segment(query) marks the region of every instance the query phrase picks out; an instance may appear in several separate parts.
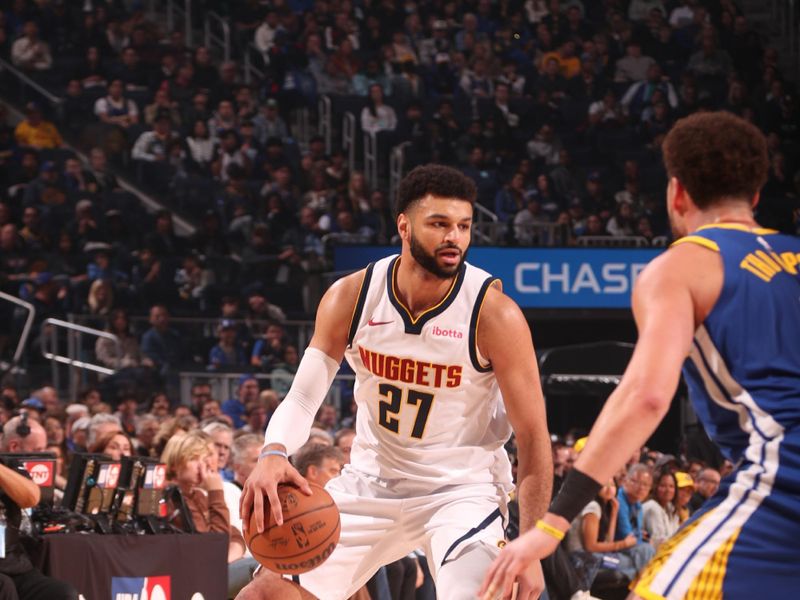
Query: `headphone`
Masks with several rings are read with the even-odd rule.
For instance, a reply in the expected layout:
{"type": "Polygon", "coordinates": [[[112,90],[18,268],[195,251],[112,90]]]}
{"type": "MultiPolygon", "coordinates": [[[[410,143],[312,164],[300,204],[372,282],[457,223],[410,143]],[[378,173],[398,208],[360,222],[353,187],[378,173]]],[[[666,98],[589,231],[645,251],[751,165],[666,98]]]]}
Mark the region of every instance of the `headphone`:
{"type": "Polygon", "coordinates": [[[17,434],[20,438],[24,438],[28,436],[31,432],[31,428],[28,422],[28,411],[21,411],[20,416],[20,421],[15,430],[17,434]]]}

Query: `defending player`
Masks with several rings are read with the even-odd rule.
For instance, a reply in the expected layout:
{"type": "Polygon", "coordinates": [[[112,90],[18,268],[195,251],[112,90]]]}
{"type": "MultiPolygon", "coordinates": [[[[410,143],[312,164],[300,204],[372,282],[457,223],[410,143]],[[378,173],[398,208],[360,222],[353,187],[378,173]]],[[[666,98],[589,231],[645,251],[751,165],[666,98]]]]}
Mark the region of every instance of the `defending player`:
{"type": "MultiPolygon", "coordinates": [[[[306,599],[343,600],[364,584],[379,566],[395,561],[417,548],[424,548],[441,599],[472,599],[483,575],[502,545],[507,495],[511,488],[510,465],[503,446],[513,427],[522,459],[518,469],[521,527],[525,531],[546,508],[552,482],[552,459],[536,360],[528,326],[518,306],[500,291],[499,281],[466,263],[476,190],[472,181],[453,169],[432,165],[414,169],[400,185],[397,223],[402,242],[401,255],[383,259],[333,285],[321,301],[312,338],[287,397],[271,419],[266,434],[264,455],[245,485],[241,506],[245,524],[254,509],[260,531],[264,497],[268,497],[276,521],[282,522],[275,486],[284,480],[305,484],[286,459],[307,439],[310,424],[345,356],[356,374],[354,394],[359,407],[350,465],[327,485],[343,516],[341,540],[328,562],[299,578],[300,587],[269,573],[256,577],[239,598],[306,599]]],[[[537,561],[520,574],[521,599],[536,598],[544,585],[537,561]]]]}
{"type": "Polygon", "coordinates": [[[544,519],[530,532],[507,547],[490,570],[479,593],[491,598],[497,590],[507,591],[510,581],[528,562],[549,555],[572,520],[626,459],[645,443],[667,411],[678,384],[682,364],[693,403],[708,433],[739,468],[723,482],[717,494],[662,548],[634,585],[635,596],[649,600],[690,598],[740,600],[762,597],[787,598],[796,595],[800,557],[800,398],[800,240],[758,227],[752,212],[766,178],[768,163],[765,137],[752,125],[728,113],[696,114],[678,122],[665,139],[663,150],[668,175],[667,208],[677,242],[643,271],[633,291],[633,309],[640,336],[625,375],[598,418],[583,452],[544,519]]]}

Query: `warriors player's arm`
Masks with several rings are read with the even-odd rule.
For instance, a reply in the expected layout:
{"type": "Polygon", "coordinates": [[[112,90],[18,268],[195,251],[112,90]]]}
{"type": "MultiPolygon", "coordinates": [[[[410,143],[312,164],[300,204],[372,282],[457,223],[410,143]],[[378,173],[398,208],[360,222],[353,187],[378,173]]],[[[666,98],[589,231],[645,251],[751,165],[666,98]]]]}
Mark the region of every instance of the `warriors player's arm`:
{"type": "Polygon", "coordinates": [[[520,507],[520,531],[526,531],[544,514],[551,498],[553,465],[550,441],[537,363],[529,326],[518,306],[498,289],[492,287],[487,293],[478,323],[477,339],[480,352],[491,364],[501,392],[509,420],[515,434],[518,450],[517,488],[520,507]]]}
{"type": "Polygon", "coordinates": [[[667,412],[678,385],[682,366],[690,351],[696,326],[703,322],[718,298],[722,285],[723,272],[720,257],[716,252],[694,244],[682,244],[672,248],[651,262],[638,278],[633,292],[632,305],[638,331],[638,339],[631,359],[619,385],[608,399],[591,432],[586,445],[574,466],[597,482],[607,482],[633,453],[645,444],[667,412]]]}

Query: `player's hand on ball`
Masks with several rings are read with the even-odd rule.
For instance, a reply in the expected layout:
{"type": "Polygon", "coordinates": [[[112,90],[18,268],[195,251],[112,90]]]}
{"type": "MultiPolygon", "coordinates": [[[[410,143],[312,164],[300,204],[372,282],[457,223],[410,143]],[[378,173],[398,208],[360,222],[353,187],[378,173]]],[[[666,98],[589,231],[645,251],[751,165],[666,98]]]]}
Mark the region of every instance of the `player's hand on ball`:
{"type": "Polygon", "coordinates": [[[240,512],[245,529],[249,527],[251,514],[254,510],[256,526],[260,534],[264,529],[264,497],[268,499],[273,517],[279,526],[283,523],[282,511],[277,491],[278,483],[292,483],[307,495],[311,495],[312,491],[308,483],[290,463],[287,459],[279,456],[266,456],[258,462],[245,483],[240,503],[240,512]]]}
{"type": "Polygon", "coordinates": [[[552,553],[560,541],[538,529],[531,529],[505,547],[489,569],[477,596],[482,600],[510,599],[514,582],[519,580],[520,586],[518,597],[521,600],[535,600],[544,588],[541,566],[538,561],[552,553]]]}

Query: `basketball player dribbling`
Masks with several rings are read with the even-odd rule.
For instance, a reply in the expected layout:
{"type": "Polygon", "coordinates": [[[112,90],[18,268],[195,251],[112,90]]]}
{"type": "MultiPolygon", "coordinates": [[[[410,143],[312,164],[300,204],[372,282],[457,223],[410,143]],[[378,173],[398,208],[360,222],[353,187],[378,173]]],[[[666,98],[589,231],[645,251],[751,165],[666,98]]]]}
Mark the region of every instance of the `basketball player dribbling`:
{"type": "MultiPolygon", "coordinates": [[[[442,600],[474,599],[483,575],[503,545],[507,498],[512,486],[510,462],[503,447],[513,429],[521,456],[517,481],[521,530],[529,528],[546,509],[552,483],[552,461],[543,400],[529,327],[517,305],[502,293],[498,280],[464,261],[470,238],[476,189],[473,182],[452,168],[431,165],[415,168],[398,187],[397,226],[402,242],[401,255],[388,257],[334,283],[319,305],[314,334],[287,396],[268,424],[262,457],[245,485],[241,503],[244,524],[253,510],[260,530],[265,496],[277,522],[282,522],[276,484],[289,481],[308,488],[286,458],[301,446],[344,356],[356,374],[354,393],[358,408],[350,465],[326,486],[340,510],[342,526],[339,544],[324,564],[290,581],[268,572],[255,577],[238,598],[343,600],[360,588],[380,566],[394,561],[421,547],[442,600]]],[[[536,599],[544,586],[539,562],[532,562],[519,574],[520,600],[536,599]]]]}
{"type": "Polygon", "coordinates": [[[480,597],[489,598],[507,592],[516,573],[554,550],[572,520],[636,449],[645,443],[667,411],[677,387],[682,364],[693,404],[709,435],[738,467],[723,483],[717,492],[658,552],[632,585],[633,597],[647,600],[787,598],[796,596],[800,558],[800,352],[800,240],[758,226],[752,213],[769,168],[765,138],[755,126],[728,113],[703,113],[680,119],[664,140],[663,153],[668,174],[667,209],[677,242],[643,271],[633,291],[633,309],[639,332],[636,348],[620,384],[605,405],[574,468],[542,521],[503,550],[484,580],[480,597]]]}

